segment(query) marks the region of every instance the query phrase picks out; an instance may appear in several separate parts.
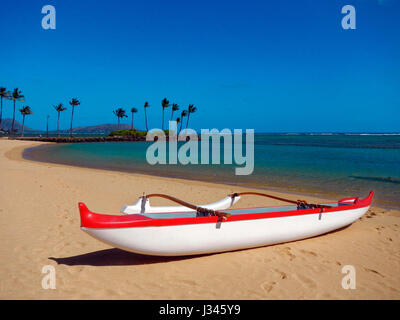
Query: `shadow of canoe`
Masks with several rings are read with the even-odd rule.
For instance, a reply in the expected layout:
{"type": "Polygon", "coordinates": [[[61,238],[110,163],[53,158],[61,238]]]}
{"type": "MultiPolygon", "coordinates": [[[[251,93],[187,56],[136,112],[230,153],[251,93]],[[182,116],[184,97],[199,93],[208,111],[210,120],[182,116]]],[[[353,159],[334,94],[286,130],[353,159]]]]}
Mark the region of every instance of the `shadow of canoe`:
{"type": "Polygon", "coordinates": [[[60,258],[54,257],[49,257],[49,259],[63,265],[74,266],[82,265],[93,266],[113,266],[136,265],[140,265],[162,263],[197,258],[206,255],[180,256],[175,257],[171,256],[155,256],[138,254],[129,252],[114,248],[112,248],[74,256],[60,258]]]}

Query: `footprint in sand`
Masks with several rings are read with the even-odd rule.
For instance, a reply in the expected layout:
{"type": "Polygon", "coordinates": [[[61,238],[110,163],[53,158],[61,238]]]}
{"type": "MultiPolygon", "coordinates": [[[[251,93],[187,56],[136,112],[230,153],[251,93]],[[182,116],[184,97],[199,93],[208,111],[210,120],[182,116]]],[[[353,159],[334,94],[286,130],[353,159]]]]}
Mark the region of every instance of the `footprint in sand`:
{"type": "Polygon", "coordinates": [[[378,215],[374,212],[371,212],[367,214],[366,217],[367,218],[373,218],[371,217],[378,215]]]}
{"type": "Polygon", "coordinates": [[[273,289],[276,284],[277,283],[273,281],[271,282],[266,282],[262,284],[261,283],[261,288],[268,293],[273,289]]]}
{"type": "Polygon", "coordinates": [[[290,261],[291,261],[295,258],[297,257],[291,252],[291,248],[289,247],[285,247],[280,250],[280,251],[288,256],[289,256],[290,261]]]}
{"type": "MultiPolygon", "coordinates": [[[[265,281],[260,285],[262,289],[268,293],[277,285],[277,282],[275,281],[265,281]]],[[[287,279],[287,274],[284,272],[277,269],[274,269],[275,272],[278,273],[281,280],[287,279]]]]}
{"type": "Polygon", "coordinates": [[[274,269],[276,273],[277,272],[280,276],[280,277],[282,280],[287,278],[287,274],[284,272],[277,269],[274,269]]]}
{"type": "Polygon", "coordinates": [[[338,261],[324,260],[322,260],[322,263],[324,263],[333,264],[331,263],[338,265],[339,266],[343,265],[338,261]]]}
{"type": "Polygon", "coordinates": [[[377,233],[381,234],[381,230],[382,230],[386,227],[382,226],[377,227],[375,229],[379,232],[377,233]]]}
{"type": "Polygon", "coordinates": [[[316,257],[318,256],[315,252],[306,250],[300,250],[302,253],[316,257]]]}

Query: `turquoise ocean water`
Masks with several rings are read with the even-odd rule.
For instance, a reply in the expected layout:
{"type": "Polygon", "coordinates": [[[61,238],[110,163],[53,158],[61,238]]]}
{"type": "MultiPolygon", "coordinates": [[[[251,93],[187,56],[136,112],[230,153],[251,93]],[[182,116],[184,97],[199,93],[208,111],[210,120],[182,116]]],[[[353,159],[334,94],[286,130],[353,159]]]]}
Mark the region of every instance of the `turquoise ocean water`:
{"type": "MultiPolygon", "coordinates": [[[[305,193],[328,197],[366,196],[371,189],[376,192],[375,205],[392,208],[400,208],[400,135],[377,135],[365,134],[361,135],[327,134],[257,134],[255,138],[254,155],[254,172],[247,176],[236,176],[234,169],[238,164],[202,165],[149,165],[146,160],[146,150],[151,143],[143,142],[81,143],[47,145],[29,149],[24,152],[24,157],[33,160],[105,169],[216,182],[253,187],[305,193]]],[[[223,158],[221,151],[221,163],[223,158]]],[[[178,148],[183,144],[179,143],[178,148]]]]}

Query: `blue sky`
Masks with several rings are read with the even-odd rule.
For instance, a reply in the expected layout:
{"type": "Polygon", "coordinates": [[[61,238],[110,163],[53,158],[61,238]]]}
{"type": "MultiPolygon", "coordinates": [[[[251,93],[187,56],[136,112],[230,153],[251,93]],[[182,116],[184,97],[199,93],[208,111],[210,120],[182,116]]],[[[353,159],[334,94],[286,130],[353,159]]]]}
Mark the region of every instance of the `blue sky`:
{"type": "MultiPolygon", "coordinates": [[[[139,109],[135,122],[140,129],[144,127],[143,103],[149,100],[148,119],[150,127],[161,127],[161,100],[165,97],[185,108],[190,103],[198,107],[198,112],[191,116],[190,126],[194,128],[253,128],[258,132],[299,132],[320,131],[353,132],[358,131],[383,132],[400,131],[400,4],[398,0],[328,1],[173,1],[103,1],[3,0],[0,15],[0,27],[2,31],[0,85],[11,89],[18,86],[26,97],[26,102],[17,106],[30,105],[34,112],[25,122],[30,128],[45,129],[46,115],[50,113],[50,129],[56,128],[56,113],[51,106],[62,102],[69,107],[68,102],[72,97],[78,97],[82,104],[76,109],[74,126],[116,123],[112,110],[121,107],[129,110],[132,106],[139,109]],[[356,30],[344,30],[341,26],[341,7],[351,3],[356,9],[356,30]],[[56,30],[44,30],[41,26],[42,6],[52,4],[56,9],[56,30]]],[[[61,128],[68,128],[70,119],[70,108],[61,115],[61,128]]],[[[12,117],[12,104],[5,101],[3,117],[12,117]]],[[[170,107],[166,113],[166,118],[170,117],[170,107]]]]}

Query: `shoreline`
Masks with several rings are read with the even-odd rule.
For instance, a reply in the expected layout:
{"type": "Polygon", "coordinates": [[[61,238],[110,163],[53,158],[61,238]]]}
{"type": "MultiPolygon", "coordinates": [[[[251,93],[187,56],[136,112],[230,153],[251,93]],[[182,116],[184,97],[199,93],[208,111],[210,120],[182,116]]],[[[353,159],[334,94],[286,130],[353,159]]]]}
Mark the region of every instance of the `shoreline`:
{"type": "MultiPolygon", "coordinates": [[[[299,190],[284,189],[284,187],[266,186],[254,184],[255,185],[229,183],[225,181],[209,181],[213,178],[209,177],[202,179],[199,176],[195,177],[186,177],[163,174],[163,171],[145,172],[125,170],[121,168],[106,167],[101,165],[97,166],[91,166],[83,164],[74,164],[55,161],[48,161],[48,159],[30,157],[26,152],[32,149],[47,145],[51,145],[54,143],[38,142],[19,151],[21,155],[16,154],[15,158],[19,160],[31,161],[39,163],[57,165],[77,168],[115,172],[123,174],[130,174],[158,178],[171,179],[181,181],[191,181],[199,183],[209,183],[224,186],[228,189],[235,188],[243,188],[249,190],[263,190],[269,192],[274,192],[282,194],[288,194],[294,197],[310,197],[319,199],[330,202],[339,200],[348,196],[358,196],[363,197],[369,194],[358,194],[338,195],[338,192],[323,192],[315,190],[303,188],[299,190]]],[[[379,203],[374,205],[375,208],[399,210],[400,207],[393,205],[387,205],[379,203]]]]}
{"type": "MultiPolygon", "coordinates": [[[[178,182],[189,182],[210,185],[214,185],[231,190],[232,188],[256,190],[262,190],[271,192],[282,195],[289,194],[293,196],[310,197],[329,202],[339,200],[336,198],[324,195],[314,196],[312,194],[304,192],[304,193],[292,191],[286,191],[265,187],[265,188],[240,185],[217,182],[213,182],[191,178],[176,177],[153,174],[149,174],[137,172],[131,172],[109,168],[100,168],[78,165],[67,164],[56,162],[50,162],[42,160],[35,160],[24,157],[24,152],[29,149],[38,147],[44,145],[48,145],[53,143],[41,142],[37,142],[37,144],[24,147],[16,147],[5,154],[10,160],[34,162],[44,165],[51,165],[63,167],[77,168],[85,170],[91,170],[103,172],[112,172],[125,175],[126,174],[136,176],[159,179],[168,181],[171,180],[178,182]]],[[[392,207],[387,209],[393,209],[392,207]]]]}
{"type": "MultiPolygon", "coordinates": [[[[0,181],[5,181],[0,186],[0,299],[222,299],[360,299],[400,299],[400,255],[398,250],[400,242],[400,210],[389,210],[372,207],[366,215],[348,227],[322,236],[265,247],[192,257],[157,257],[135,254],[116,249],[92,238],[80,230],[80,222],[77,202],[84,201],[93,212],[109,214],[118,212],[122,205],[132,203],[144,192],[175,194],[199,203],[220,199],[233,190],[231,186],[191,180],[175,179],[47,163],[41,163],[23,159],[22,152],[27,147],[41,143],[0,140],[0,181]],[[357,272],[357,290],[344,290],[341,285],[343,276],[342,267],[353,264],[357,272]],[[54,266],[56,273],[56,290],[46,290],[41,287],[42,269],[46,265],[54,266]]],[[[235,207],[282,205],[277,200],[252,198],[242,198],[235,207]]],[[[170,205],[163,199],[154,199],[154,205],[170,205]]],[[[287,193],[270,192],[275,195],[291,198],[287,193]]],[[[310,198],[318,203],[322,198],[310,198]]]]}

